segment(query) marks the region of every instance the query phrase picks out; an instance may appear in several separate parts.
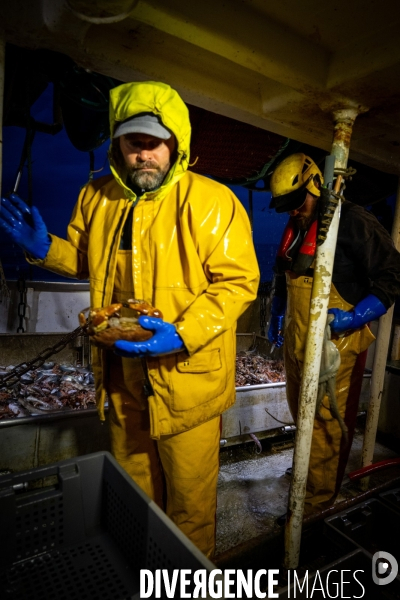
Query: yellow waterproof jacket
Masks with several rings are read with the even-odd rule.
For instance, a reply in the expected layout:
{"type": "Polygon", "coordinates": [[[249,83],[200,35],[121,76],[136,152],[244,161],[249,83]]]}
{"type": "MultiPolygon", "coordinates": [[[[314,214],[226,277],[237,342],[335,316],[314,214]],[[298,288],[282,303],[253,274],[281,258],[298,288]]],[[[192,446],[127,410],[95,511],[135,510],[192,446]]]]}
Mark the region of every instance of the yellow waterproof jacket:
{"type": "MultiPolygon", "coordinates": [[[[184,431],[217,416],[235,402],[235,332],[237,319],[256,297],[259,273],[247,215],[239,200],[228,188],[207,178],[187,171],[189,159],[190,127],[187,108],[176,92],[163,83],[146,82],[125,84],[111,90],[110,120],[112,133],[116,123],[142,112],[151,111],[160,116],[162,121],[175,135],[178,148],[177,159],[160,188],[137,199],[132,190],[125,185],[125,177],[110,160],[113,175],[104,177],[88,184],[81,192],[68,227],[68,241],[52,236],[52,243],[45,259],[34,263],[68,277],[90,280],[91,307],[101,307],[111,303],[118,250],[122,231],[130,209],[134,202],[132,241],[134,297],[147,300],[162,311],[165,320],[174,323],[185,344],[186,352],[147,359],[148,373],[155,394],[149,398],[152,437],[184,431]]],[[[107,354],[94,348],[93,364],[100,418],[104,419],[104,379],[107,354]]]]}

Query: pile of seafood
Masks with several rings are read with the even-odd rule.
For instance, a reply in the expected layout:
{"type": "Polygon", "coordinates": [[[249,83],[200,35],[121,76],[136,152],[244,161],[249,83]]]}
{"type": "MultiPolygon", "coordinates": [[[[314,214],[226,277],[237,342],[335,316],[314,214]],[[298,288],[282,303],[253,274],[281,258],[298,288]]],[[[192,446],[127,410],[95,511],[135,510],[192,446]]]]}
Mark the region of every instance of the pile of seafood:
{"type": "Polygon", "coordinates": [[[245,352],[239,352],[236,357],[236,386],[239,387],[253,385],[282,382],[285,381],[284,365],[283,360],[271,360],[250,351],[245,352]]]}
{"type": "MultiPolygon", "coordinates": [[[[1,387],[1,377],[6,375],[12,370],[14,366],[0,367],[0,419],[6,419],[47,414],[58,411],[80,410],[95,406],[95,394],[93,374],[89,368],[57,364],[53,362],[46,362],[39,369],[30,371],[21,376],[20,380],[11,387],[1,387]]],[[[258,354],[251,352],[239,352],[236,358],[236,386],[247,386],[261,384],[281,382],[285,380],[283,360],[270,360],[258,354]]]]}
{"type": "Polygon", "coordinates": [[[80,410],[95,406],[95,398],[94,379],[91,370],[86,367],[78,367],[57,364],[53,362],[46,362],[39,369],[30,371],[21,376],[19,381],[9,388],[1,386],[1,376],[7,375],[14,367],[0,367],[0,419],[48,414],[54,411],[80,410]]]}

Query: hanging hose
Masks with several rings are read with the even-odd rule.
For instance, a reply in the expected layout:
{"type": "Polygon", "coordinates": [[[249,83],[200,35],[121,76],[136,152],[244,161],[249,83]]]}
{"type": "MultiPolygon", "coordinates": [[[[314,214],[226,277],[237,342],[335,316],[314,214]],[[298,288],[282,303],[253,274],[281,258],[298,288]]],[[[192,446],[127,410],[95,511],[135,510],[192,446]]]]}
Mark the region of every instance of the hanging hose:
{"type": "Polygon", "coordinates": [[[347,441],[348,437],[348,431],[337,405],[336,390],[336,378],[341,360],[339,351],[335,345],[331,340],[331,333],[330,324],[335,317],[332,315],[328,315],[325,329],[318,386],[318,391],[316,407],[316,414],[324,420],[328,420],[321,415],[320,410],[323,406],[329,410],[333,418],[337,420],[342,431],[344,439],[347,441]],[[325,407],[323,400],[326,395],[330,406],[325,407]]]}
{"type": "Polygon", "coordinates": [[[374,473],[390,467],[396,466],[400,466],[400,458],[393,458],[389,459],[386,459],[377,463],[368,465],[361,468],[352,472],[348,473],[348,476],[351,481],[354,481],[370,475],[374,473]]]}
{"type": "Polygon", "coordinates": [[[257,437],[252,433],[249,434],[249,435],[252,439],[254,442],[256,446],[256,454],[260,454],[262,451],[262,447],[261,443],[257,437]]]}

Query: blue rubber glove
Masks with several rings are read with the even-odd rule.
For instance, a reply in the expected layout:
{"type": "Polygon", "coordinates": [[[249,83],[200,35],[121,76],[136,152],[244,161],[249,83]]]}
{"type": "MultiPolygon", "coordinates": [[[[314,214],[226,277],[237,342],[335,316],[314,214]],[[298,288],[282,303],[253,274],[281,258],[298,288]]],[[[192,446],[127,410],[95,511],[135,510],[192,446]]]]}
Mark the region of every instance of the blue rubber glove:
{"type": "Polygon", "coordinates": [[[44,259],[47,254],[51,244],[51,240],[48,235],[47,229],[39,212],[36,207],[30,207],[20,198],[15,194],[11,194],[9,198],[1,198],[0,221],[0,230],[4,232],[25,251],[35,258],[44,259]]]}
{"type": "Polygon", "coordinates": [[[283,333],[285,312],[286,310],[286,299],[279,296],[274,296],[272,301],[271,308],[271,315],[269,327],[267,335],[268,336],[268,340],[278,348],[282,346],[284,341],[283,333]]]}
{"type": "Polygon", "coordinates": [[[340,309],[334,308],[328,310],[328,314],[334,314],[334,320],[330,323],[331,331],[338,334],[342,333],[345,331],[359,328],[363,325],[378,318],[387,312],[387,310],[383,303],[375,296],[370,294],[359,302],[351,311],[344,311],[340,309]]]}
{"type": "Polygon", "coordinates": [[[175,353],[185,349],[184,343],[173,324],[166,322],[159,318],[142,316],[138,320],[139,324],[144,328],[154,332],[153,337],[146,341],[140,342],[130,342],[123,340],[116,341],[114,345],[114,350],[117,355],[131,358],[149,356],[156,356],[175,353]]]}

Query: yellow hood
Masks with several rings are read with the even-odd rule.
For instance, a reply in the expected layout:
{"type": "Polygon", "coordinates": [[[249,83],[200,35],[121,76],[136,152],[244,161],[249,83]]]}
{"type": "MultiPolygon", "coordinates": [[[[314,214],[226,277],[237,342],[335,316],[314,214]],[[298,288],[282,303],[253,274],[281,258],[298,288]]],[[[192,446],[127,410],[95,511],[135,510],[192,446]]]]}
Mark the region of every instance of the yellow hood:
{"type": "MultiPolygon", "coordinates": [[[[129,83],[120,85],[110,91],[110,123],[111,141],[117,124],[142,112],[152,112],[160,118],[164,125],[174,133],[177,143],[177,157],[176,161],[169,171],[161,187],[157,191],[157,196],[161,197],[163,191],[178,180],[186,172],[189,162],[191,129],[188,110],[185,104],[176,91],[168,85],[163,83],[150,81],[150,82],[129,83]]],[[[135,194],[126,186],[124,174],[119,172],[112,158],[111,153],[109,153],[111,171],[118,182],[124,189],[128,198],[132,198],[135,194]]]]}

